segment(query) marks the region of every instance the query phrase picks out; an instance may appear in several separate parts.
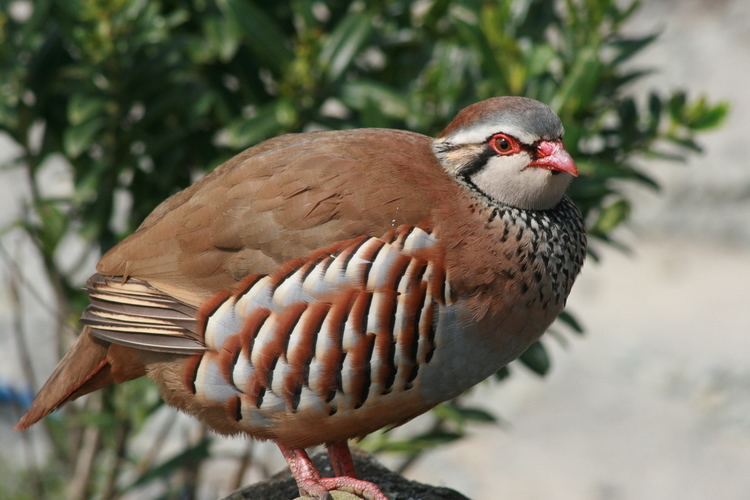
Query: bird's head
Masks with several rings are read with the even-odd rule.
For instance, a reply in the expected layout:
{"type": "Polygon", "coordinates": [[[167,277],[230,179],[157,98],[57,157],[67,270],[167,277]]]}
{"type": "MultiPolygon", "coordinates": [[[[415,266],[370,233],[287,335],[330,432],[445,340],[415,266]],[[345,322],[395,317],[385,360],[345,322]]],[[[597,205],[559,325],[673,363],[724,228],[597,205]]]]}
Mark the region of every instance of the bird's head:
{"type": "Polygon", "coordinates": [[[543,210],[554,207],[561,199],[572,178],[579,174],[572,158],[564,148],[562,141],[563,127],[559,118],[547,105],[532,99],[520,97],[495,97],[470,105],[462,110],[433,142],[433,150],[439,161],[450,174],[496,201],[519,208],[543,210]]]}

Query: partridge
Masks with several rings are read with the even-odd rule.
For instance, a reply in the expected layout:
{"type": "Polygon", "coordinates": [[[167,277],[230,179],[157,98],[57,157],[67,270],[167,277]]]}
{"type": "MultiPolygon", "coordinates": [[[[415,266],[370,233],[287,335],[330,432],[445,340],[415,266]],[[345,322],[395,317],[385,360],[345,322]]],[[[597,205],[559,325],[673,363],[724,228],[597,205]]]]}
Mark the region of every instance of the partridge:
{"type": "Polygon", "coordinates": [[[302,492],[325,499],[331,489],[345,489],[370,498],[386,498],[375,484],[357,480],[346,440],[410,420],[489,376],[518,356],[541,335],[561,311],[585,257],[586,240],[581,214],[564,192],[578,170],[562,143],[563,126],[547,105],[522,97],[495,97],[466,107],[436,139],[405,131],[382,129],[313,132],[280,136],[246,150],[158,206],[134,233],[104,255],[86,286],[91,301],[82,318],[83,331],[46,382],[16,428],[25,429],[66,402],[107,385],[147,375],[158,384],[167,403],[196,417],[219,434],[243,434],[277,443],[302,492]],[[322,479],[303,449],[325,443],[337,477],[322,479]]]}

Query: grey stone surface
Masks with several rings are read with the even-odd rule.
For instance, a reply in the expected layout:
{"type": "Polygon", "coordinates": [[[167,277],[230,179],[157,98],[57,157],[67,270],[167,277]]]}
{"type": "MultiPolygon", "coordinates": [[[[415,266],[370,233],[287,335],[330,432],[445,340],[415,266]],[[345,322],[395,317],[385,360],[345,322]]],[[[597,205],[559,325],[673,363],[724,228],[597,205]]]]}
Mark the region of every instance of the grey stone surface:
{"type": "MultiPolygon", "coordinates": [[[[391,471],[384,467],[371,457],[363,453],[354,453],[355,466],[359,478],[376,483],[384,494],[391,500],[469,500],[464,496],[452,489],[431,486],[408,480],[391,471]]],[[[299,496],[296,484],[288,471],[283,471],[268,480],[246,487],[231,494],[223,500],[285,500],[307,498],[299,496]]],[[[323,476],[333,476],[332,471],[328,462],[327,455],[323,452],[319,452],[311,457],[323,476]]],[[[360,497],[344,492],[335,491],[333,495],[334,500],[355,500],[360,497]]]]}

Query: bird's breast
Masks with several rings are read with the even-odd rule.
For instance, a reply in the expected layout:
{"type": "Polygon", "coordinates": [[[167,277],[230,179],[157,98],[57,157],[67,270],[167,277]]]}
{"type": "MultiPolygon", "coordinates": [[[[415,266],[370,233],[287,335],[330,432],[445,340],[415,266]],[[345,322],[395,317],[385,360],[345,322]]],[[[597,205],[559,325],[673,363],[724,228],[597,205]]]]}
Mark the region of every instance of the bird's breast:
{"type": "Polygon", "coordinates": [[[524,210],[511,207],[493,207],[490,224],[494,235],[492,244],[498,249],[496,267],[507,281],[510,287],[510,292],[516,295],[515,303],[531,309],[551,311],[554,316],[562,309],[584,261],[586,250],[586,237],[580,212],[566,196],[557,206],[549,210],[524,210]]]}

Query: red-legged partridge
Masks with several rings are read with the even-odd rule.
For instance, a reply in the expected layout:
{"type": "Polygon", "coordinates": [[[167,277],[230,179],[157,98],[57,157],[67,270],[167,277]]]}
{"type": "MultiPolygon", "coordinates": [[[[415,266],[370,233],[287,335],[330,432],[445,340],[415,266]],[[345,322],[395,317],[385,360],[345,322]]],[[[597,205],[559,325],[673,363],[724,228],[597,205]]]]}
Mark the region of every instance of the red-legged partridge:
{"type": "Polygon", "coordinates": [[[87,285],[91,303],[83,315],[84,329],[17,426],[23,430],[69,400],[110,384],[148,375],[159,385],[166,402],[193,415],[219,434],[244,434],[277,442],[303,492],[321,497],[337,487],[375,498],[385,498],[374,484],[356,480],[346,440],[408,420],[461,393],[513,360],[540,336],[561,311],[585,257],[586,239],[580,213],[564,193],[577,170],[561,141],[563,128],[558,117],[544,104],[522,97],[497,97],[464,108],[436,139],[405,131],[373,129],[292,134],[271,139],[241,153],[155,209],[137,231],[103,256],[87,285]],[[303,448],[326,443],[337,477],[321,478],[303,448]]]}

